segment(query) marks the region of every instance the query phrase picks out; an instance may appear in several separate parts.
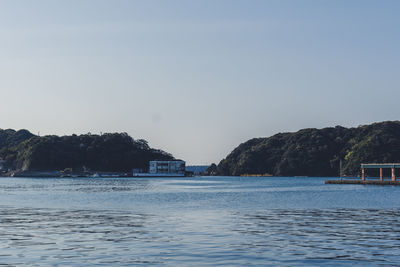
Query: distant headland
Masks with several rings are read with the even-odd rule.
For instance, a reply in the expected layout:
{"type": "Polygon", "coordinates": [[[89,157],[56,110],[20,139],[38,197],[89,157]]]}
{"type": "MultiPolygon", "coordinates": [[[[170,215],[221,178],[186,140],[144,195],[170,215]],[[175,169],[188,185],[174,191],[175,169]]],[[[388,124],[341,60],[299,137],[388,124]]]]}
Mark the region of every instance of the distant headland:
{"type": "Polygon", "coordinates": [[[1,171],[4,176],[23,176],[36,173],[45,176],[51,176],[57,172],[68,177],[71,173],[85,175],[89,173],[103,172],[132,173],[132,169],[148,169],[149,160],[171,160],[175,158],[172,155],[162,150],[151,148],[146,141],[142,139],[136,140],[125,133],[109,133],[98,135],[89,133],[81,135],[59,136],[52,135],[44,136],[38,136],[33,134],[26,130],[21,130],[17,131],[10,129],[5,130],[0,130],[0,167],[1,171]]]}
{"type": "Polygon", "coordinates": [[[241,144],[217,165],[212,165],[208,170],[217,175],[232,175],[237,176],[246,174],[259,175],[290,176],[339,176],[339,165],[342,160],[342,173],[351,176],[360,176],[360,163],[400,162],[400,121],[387,121],[353,128],[346,128],[339,126],[321,129],[303,129],[293,133],[281,133],[265,138],[255,138],[241,144]]]}

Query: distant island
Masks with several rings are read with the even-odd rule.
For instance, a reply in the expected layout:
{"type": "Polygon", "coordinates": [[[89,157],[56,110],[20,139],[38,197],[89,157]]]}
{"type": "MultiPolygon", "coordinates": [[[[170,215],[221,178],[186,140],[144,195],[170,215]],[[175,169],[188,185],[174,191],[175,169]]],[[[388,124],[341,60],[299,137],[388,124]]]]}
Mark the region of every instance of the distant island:
{"type": "MultiPolygon", "coordinates": [[[[280,176],[339,176],[339,166],[342,161],[342,174],[350,176],[359,176],[361,163],[400,162],[400,121],[387,121],[353,128],[347,128],[339,126],[320,129],[304,129],[291,133],[279,133],[270,137],[255,138],[241,144],[217,165],[188,167],[187,169],[195,174],[234,176],[246,175],[251,176],[267,175],[280,176]]],[[[148,171],[150,160],[175,160],[171,154],[158,149],[151,148],[145,140],[141,139],[135,140],[126,133],[109,133],[98,135],[89,133],[80,135],[60,136],[53,135],[43,136],[34,135],[26,129],[17,131],[10,129],[0,130],[0,174],[4,176],[14,176],[45,175],[46,171],[49,177],[56,172],[62,176],[81,174],[85,176],[99,172],[110,172],[131,174],[133,169],[148,171]]]]}
{"type": "Polygon", "coordinates": [[[342,174],[353,176],[360,175],[360,163],[400,162],[400,121],[387,121],[369,125],[365,125],[354,128],[346,128],[339,126],[321,129],[303,129],[293,133],[279,133],[270,137],[262,138],[255,138],[241,144],[217,165],[213,164],[208,170],[209,174],[234,176],[245,175],[303,176],[339,176],[339,165],[342,160],[342,174]]]}
{"type": "Polygon", "coordinates": [[[0,168],[3,175],[25,175],[31,173],[47,171],[47,172],[56,171],[66,175],[73,173],[116,172],[123,172],[132,173],[133,168],[147,170],[151,160],[171,160],[175,158],[172,155],[162,150],[151,148],[146,141],[142,139],[136,140],[125,133],[109,133],[98,135],[89,133],[81,135],[59,136],[52,135],[44,136],[38,136],[33,134],[26,130],[21,130],[17,131],[10,129],[5,130],[0,130],[0,168]]]}

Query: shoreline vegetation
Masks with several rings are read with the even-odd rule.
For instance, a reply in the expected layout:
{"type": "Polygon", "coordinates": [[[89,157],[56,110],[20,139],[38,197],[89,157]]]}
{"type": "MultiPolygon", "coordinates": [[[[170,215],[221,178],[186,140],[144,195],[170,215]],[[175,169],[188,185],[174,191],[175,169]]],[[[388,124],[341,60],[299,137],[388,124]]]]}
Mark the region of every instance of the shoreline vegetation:
{"type": "MultiPolygon", "coordinates": [[[[400,161],[400,121],[387,121],[353,128],[347,128],[339,126],[320,129],[304,129],[291,133],[279,133],[270,137],[260,138],[254,138],[239,145],[224,159],[217,164],[212,164],[204,171],[199,175],[206,175],[260,177],[340,177],[339,170],[340,160],[343,164],[342,175],[356,177],[360,176],[360,163],[396,162],[400,161]]],[[[52,135],[44,136],[37,136],[26,130],[17,131],[10,129],[0,130],[0,176],[29,177],[131,177],[133,168],[148,171],[148,163],[152,160],[172,160],[176,159],[169,153],[150,147],[145,139],[134,139],[126,133],[109,133],[98,135],[89,133],[81,135],[59,136],[52,135]]],[[[371,176],[378,176],[371,171],[371,176]]]]}
{"type": "Polygon", "coordinates": [[[7,130],[0,130],[0,168],[2,176],[35,176],[39,174],[47,177],[96,176],[100,174],[111,176],[124,176],[132,173],[132,169],[141,169],[147,172],[149,160],[174,160],[175,158],[170,154],[162,150],[151,148],[148,144],[146,140],[140,139],[136,140],[125,133],[109,133],[98,135],[89,133],[81,135],[60,136],[50,135],[41,137],[33,134],[26,130],[21,130],[17,131],[9,129],[7,130]]]}
{"type": "MultiPolygon", "coordinates": [[[[400,121],[387,121],[350,128],[339,126],[320,129],[304,129],[291,133],[279,133],[270,137],[251,139],[239,145],[224,159],[218,165],[214,164],[208,170],[215,175],[234,176],[240,176],[246,174],[258,175],[267,174],[274,176],[340,177],[340,160],[343,164],[341,174],[345,176],[360,176],[360,163],[400,162],[400,121]]],[[[373,170],[369,175],[378,176],[377,170],[373,170]]],[[[383,174],[389,176],[389,172],[383,174]]]]}

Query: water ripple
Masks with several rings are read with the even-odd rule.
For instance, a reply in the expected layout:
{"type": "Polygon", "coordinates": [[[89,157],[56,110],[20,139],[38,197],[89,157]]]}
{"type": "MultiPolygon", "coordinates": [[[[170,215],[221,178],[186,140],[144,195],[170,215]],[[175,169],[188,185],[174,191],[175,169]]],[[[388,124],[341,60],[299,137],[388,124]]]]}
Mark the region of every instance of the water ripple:
{"type": "Polygon", "coordinates": [[[179,217],[174,214],[159,216],[150,214],[103,210],[67,210],[20,208],[19,209],[2,207],[0,219],[0,253],[1,261],[11,266],[24,265],[50,266],[66,264],[72,266],[112,265],[125,266],[150,264],[155,265],[184,265],[188,266],[204,265],[281,265],[292,266],[349,265],[398,265],[400,257],[400,221],[398,209],[386,210],[351,209],[331,210],[270,210],[244,213],[233,212],[220,217],[217,213],[204,214],[201,222],[192,220],[202,214],[194,213],[179,217]]]}
{"type": "Polygon", "coordinates": [[[400,204],[398,187],[325,186],[322,179],[261,178],[253,179],[224,177],[220,178],[150,179],[19,179],[3,178],[0,183],[0,266],[134,266],[141,265],[164,266],[384,266],[400,266],[400,204]]]}
{"type": "Polygon", "coordinates": [[[298,261],[298,264],[317,262],[324,260],[335,261],[343,266],[347,261],[350,265],[359,264],[377,264],[398,265],[400,257],[400,210],[396,209],[388,210],[364,209],[360,210],[352,209],[341,209],[339,210],[272,210],[263,212],[244,214],[235,214],[239,220],[232,230],[242,237],[247,235],[249,242],[241,242],[237,247],[249,249],[256,253],[263,254],[267,250],[276,257],[281,256],[282,262],[298,261]]]}

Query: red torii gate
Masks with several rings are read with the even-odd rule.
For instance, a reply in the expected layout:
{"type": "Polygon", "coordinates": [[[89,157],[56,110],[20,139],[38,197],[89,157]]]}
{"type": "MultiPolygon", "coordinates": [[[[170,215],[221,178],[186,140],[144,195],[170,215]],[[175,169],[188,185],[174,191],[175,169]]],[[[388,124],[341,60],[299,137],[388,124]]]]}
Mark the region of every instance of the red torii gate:
{"type": "Polygon", "coordinates": [[[383,175],[383,168],[390,168],[391,170],[392,177],[392,181],[396,181],[395,171],[396,167],[398,170],[400,167],[400,163],[371,163],[367,164],[361,164],[362,178],[363,181],[365,181],[365,169],[380,169],[380,181],[382,181],[384,180],[383,175]]]}

